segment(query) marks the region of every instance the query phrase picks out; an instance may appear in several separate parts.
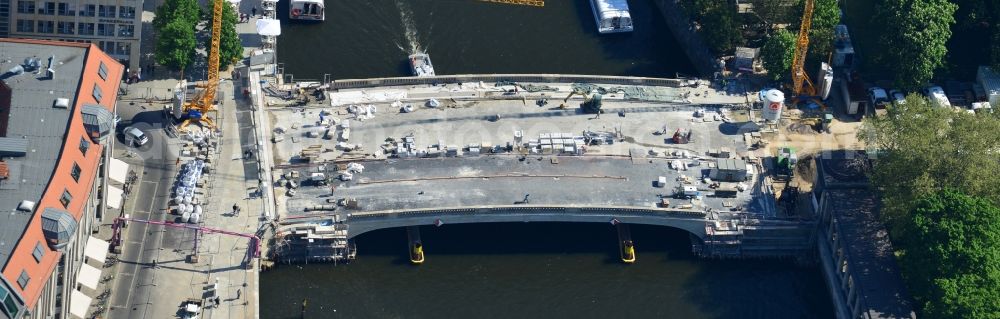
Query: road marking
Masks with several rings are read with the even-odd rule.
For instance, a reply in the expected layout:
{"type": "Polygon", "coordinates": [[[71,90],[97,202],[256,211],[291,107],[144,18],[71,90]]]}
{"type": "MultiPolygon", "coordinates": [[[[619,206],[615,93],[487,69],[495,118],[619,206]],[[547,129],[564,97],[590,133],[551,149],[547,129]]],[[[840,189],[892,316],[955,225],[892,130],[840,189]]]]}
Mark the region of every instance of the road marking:
{"type": "MultiPolygon", "coordinates": [[[[144,228],[142,232],[142,238],[139,249],[138,254],[135,259],[136,262],[133,265],[135,276],[133,276],[129,282],[128,289],[131,291],[135,285],[135,280],[141,268],[137,265],[141,262],[141,258],[143,254],[145,241],[148,234],[150,225],[148,224],[143,224],[144,228]]],[[[127,295],[125,304],[131,304],[131,299],[132,295],[131,293],[127,295]]],[[[159,184],[154,182],[154,189],[153,193],[155,197],[156,192],[157,194],[159,184]]],[[[153,201],[150,201],[150,211],[152,207],[153,201]]],[[[149,181],[143,181],[144,184],[149,181]]],[[[137,192],[137,194],[141,194],[141,192],[137,192]]]]}

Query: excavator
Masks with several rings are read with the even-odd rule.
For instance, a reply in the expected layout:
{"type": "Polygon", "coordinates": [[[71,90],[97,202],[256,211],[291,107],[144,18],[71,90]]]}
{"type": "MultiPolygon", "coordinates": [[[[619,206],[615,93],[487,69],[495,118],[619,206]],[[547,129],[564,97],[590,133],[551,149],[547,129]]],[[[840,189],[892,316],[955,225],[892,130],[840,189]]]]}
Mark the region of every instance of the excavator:
{"type": "Polygon", "coordinates": [[[217,111],[214,104],[218,89],[220,78],[219,72],[220,66],[220,48],[223,10],[223,6],[228,4],[223,0],[213,0],[211,43],[209,52],[207,73],[208,77],[207,81],[203,84],[197,85],[201,89],[192,100],[188,102],[183,106],[184,117],[183,121],[178,128],[183,131],[192,123],[197,123],[204,127],[211,129],[215,129],[215,123],[211,118],[207,117],[208,113],[217,111]]]}
{"type": "Polygon", "coordinates": [[[574,88],[564,99],[558,108],[561,109],[568,109],[569,107],[567,103],[570,98],[576,95],[580,95],[585,98],[584,102],[580,104],[581,109],[586,113],[597,114],[602,112],[601,108],[602,106],[602,95],[598,93],[591,94],[590,93],[578,88],[574,88]]]}

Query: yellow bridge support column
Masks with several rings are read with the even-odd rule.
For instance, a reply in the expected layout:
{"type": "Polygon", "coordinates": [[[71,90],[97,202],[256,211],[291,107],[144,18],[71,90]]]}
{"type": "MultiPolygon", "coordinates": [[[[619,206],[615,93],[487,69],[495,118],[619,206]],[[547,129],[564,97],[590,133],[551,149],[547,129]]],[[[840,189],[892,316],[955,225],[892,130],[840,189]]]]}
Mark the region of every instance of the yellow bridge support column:
{"type": "Polygon", "coordinates": [[[412,264],[417,265],[424,263],[424,253],[420,235],[419,226],[411,226],[406,228],[407,229],[408,245],[409,257],[412,264]]]}
{"type": "Polygon", "coordinates": [[[619,223],[615,224],[618,234],[620,249],[621,258],[624,263],[629,264],[634,263],[636,259],[635,246],[632,240],[630,230],[627,224],[619,223]]]}

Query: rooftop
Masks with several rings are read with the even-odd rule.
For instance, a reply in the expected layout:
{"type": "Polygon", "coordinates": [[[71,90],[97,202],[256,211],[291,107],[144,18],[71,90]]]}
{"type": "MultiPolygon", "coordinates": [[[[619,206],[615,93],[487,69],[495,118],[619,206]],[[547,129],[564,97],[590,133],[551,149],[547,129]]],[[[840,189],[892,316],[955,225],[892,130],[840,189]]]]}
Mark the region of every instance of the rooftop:
{"type": "Polygon", "coordinates": [[[911,318],[913,309],[910,298],[899,274],[888,233],[876,216],[877,208],[877,197],[870,191],[862,189],[832,189],[828,191],[839,226],[846,251],[848,265],[863,301],[859,307],[872,318],[911,318]]]}
{"type": "Polygon", "coordinates": [[[27,148],[24,156],[3,157],[10,177],[0,181],[0,210],[5,211],[0,217],[0,265],[5,265],[31,219],[33,212],[23,212],[16,209],[19,203],[25,200],[36,202],[40,200],[58,161],[73,108],[63,108],[55,107],[56,98],[70,99],[70,105],[74,105],[88,48],[80,46],[50,45],[0,41],[0,72],[4,72],[0,77],[0,103],[9,104],[8,111],[0,111],[0,137],[25,141],[27,148]],[[26,58],[36,58],[40,64],[37,72],[29,69],[19,75],[8,71],[23,64],[26,58]],[[54,79],[45,73],[48,67],[55,71],[54,79]],[[50,66],[49,58],[55,56],[50,66]]]}

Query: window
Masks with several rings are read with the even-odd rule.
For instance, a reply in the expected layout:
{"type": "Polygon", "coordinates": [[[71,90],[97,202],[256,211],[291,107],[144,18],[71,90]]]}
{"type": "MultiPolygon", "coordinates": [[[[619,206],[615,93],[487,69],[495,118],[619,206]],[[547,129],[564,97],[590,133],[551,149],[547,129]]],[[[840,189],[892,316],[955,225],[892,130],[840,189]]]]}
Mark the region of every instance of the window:
{"type": "Polygon", "coordinates": [[[118,11],[119,13],[119,18],[134,18],[135,16],[135,7],[127,6],[121,6],[118,11]]]}
{"type": "Polygon", "coordinates": [[[92,95],[98,103],[100,103],[102,98],[102,92],[100,88],[96,83],[93,88],[93,90],[92,95]]]}
{"type": "Polygon", "coordinates": [[[0,304],[0,312],[6,312],[9,318],[18,318],[19,310],[17,302],[14,299],[13,294],[10,294],[4,287],[0,286],[0,304]],[[2,310],[7,309],[4,311],[2,310]]]}
{"type": "Polygon", "coordinates": [[[42,33],[54,33],[54,21],[38,21],[37,26],[37,32],[42,33]]]}
{"type": "Polygon", "coordinates": [[[72,200],[72,196],[69,192],[68,190],[64,189],[64,191],[61,197],[60,196],[60,201],[64,207],[64,208],[68,208],[72,200]]]}
{"type": "Polygon", "coordinates": [[[88,17],[92,17],[96,16],[97,6],[93,4],[83,5],[83,11],[82,9],[79,13],[80,16],[88,17]]]}
{"type": "Polygon", "coordinates": [[[32,253],[33,256],[36,261],[40,263],[45,254],[44,248],[41,242],[36,242],[36,245],[32,253]]]}
{"type": "Polygon", "coordinates": [[[125,42],[119,42],[116,51],[115,49],[115,54],[128,56],[129,54],[130,56],[130,50],[131,46],[129,43],[125,42]]]}
{"type": "Polygon", "coordinates": [[[20,32],[34,32],[34,25],[35,21],[33,20],[24,20],[18,19],[17,22],[17,31],[20,32]]]}
{"type": "Polygon", "coordinates": [[[58,21],[58,33],[61,34],[74,34],[75,32],[75,23],[73,22],[64,22],[60,21],[59,23],[58,21]]]}
{"type": "Polygon", "coordinates": [[[99,36],[114,36],[115,30],[115,25],[113,24],[106,24],[102,23],[97,25],[97,32],[99,36]]]}
{"type": "Polygon", "coordinates": [[[58,3],[57,10],[57,14],[63,16],[74,16],[76,15],[75,11],[69,9],[69,4],[67,3],[58,3]]]}
{"type": "Polygon", "coordinates": [[[79,35],[94,35],[95,28],[95,24],[93,23],[79,23],[78,25],[79,35]]]}
{"type": "Polygon", "coordinates": [[[48,15],[54,15],[56,11],[56,3],[54,2],[44,2],[44,7],[39,10],[39,14],[48,15]]]}
{"type": "Polygon", "coordinates": [[[89,149],[89,146],[90,144],[85,138],[81,137],[79,147],[80,151],[85,155],[89,149]]]}
{"type": "Polygon", "coordinates": [[[23,269],[17,280],[18,283],[22,289],[26,288],[30,280],[30,277],[23,269]]]}
{"type": "Polygon", "coordinates": [[[71,171],[71,175],[76,182],[80,182],[79,181],[81,175],[81,171],[82,171],[79,165],[75,163],[74,163],[71,171]]]}
{"type": "Polygon", "coordinates": [[[101,17],[114,18],[116,13],[116,6],[99,5],[98,8],[98,16],[101,17]]]}
{"type": "Polygon", "coordinates": [[[98,73],[102,80],[107,80],[108,69],[105,63],[102,60],[99,65],[98,73]]]}
{"type": "Polygon", "coordinates": [[[18,7],[17,12],[19,13],[34,14],[36,10],[36,6],[34,1],[18,1],[17,3],[18,7]]]}
{"type": "Polygon", "coordinates": [[[134,25],[119,24],[118,28],[119,32],[119,37],[132,37],[134,33],[134,25]]]}

